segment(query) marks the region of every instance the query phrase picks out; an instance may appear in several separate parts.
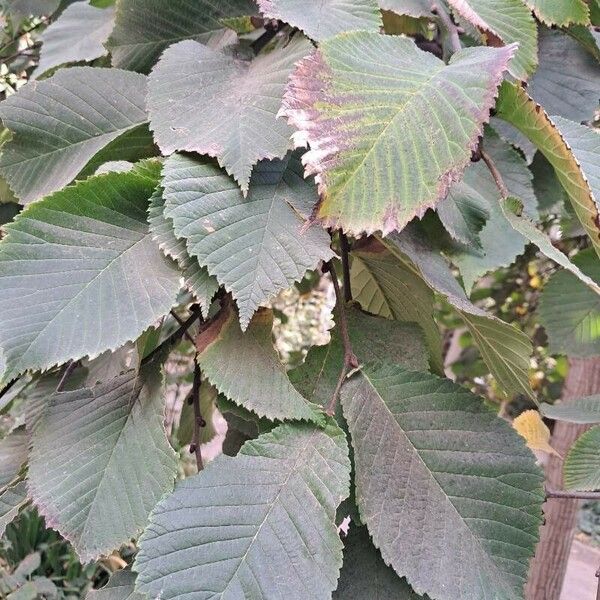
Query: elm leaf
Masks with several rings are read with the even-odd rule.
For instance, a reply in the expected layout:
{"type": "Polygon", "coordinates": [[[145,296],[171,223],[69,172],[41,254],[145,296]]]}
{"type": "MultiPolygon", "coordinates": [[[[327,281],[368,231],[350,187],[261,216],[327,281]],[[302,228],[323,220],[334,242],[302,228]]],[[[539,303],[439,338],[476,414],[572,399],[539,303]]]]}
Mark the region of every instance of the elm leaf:
{"type": "Polygon", "coordinates": [[[350,462],[345,434],[331,421],[325,430],[306,424],[284,424],[252,441],[246,442],[237,457],[218,456],[200,473],[181,482],[174,493],[161,501],[151,515],[150,523],[140,540],[140,549],[133,567],[138,573],[136,588],[139,592],[166,600],[183,600],[187,598],[251,598],[299,600],[328,600],[336,586],[342,559],[342,545],[334,521],[337,507],[349,494],[350,462]]]}
{"type": "Polygon", "coordinates": [[[133,371],[92,387],[53,394],[33,435],[29,469],[29,489],[34,502],[45,517],[48,526],[56,529],[71,542],[83,562],[87,562],[111,551],[139,534],[145,526],[150,512],[163,494],[171,490],[177,471],[177,456],[169,445],[163,425],[164,411],[164,390],[159,361],[155,360],[141,367],[139,372],[133,371]]]}
{"type": "Polygon", "coordinates": [[[595,426],[582,434],[571,447],[565,460],[563,471],[564,486],[566,490],[581,491],[592,491],[600,489],[600,426],[595,426]]]}
{"type": "Polygon", "coordinates": [[[566,403],[550,404],[544,403],[540,405],[540,411],[545,417],[557,420],[583,424],[593,424],[600,423],[600,395],[593,395],[576,399],[566,403]]]}
{"type": "Polygon", "coordinates": [[[363,30],[378,31],[382,24],[380,11],[376,0],[305,0],[301,2],[294,0],[257,0],[260,11],[266,18],[280,20],[300,29],[310,38],[319,42],[342,32],[356,30],[363,30]]]}
{"type": "Polygon", "coordinates": [[[145,596],[135,591],[134,588],[136,578],[136,574],[128,570],[122,570],[116,572],[111,575],[107,584],[102,588],[95,590],[91,590],[86,596],[85,600],[145,600],[145,596]]]}
{"type": "Polygon", "coordinates": [[[428,373],[410,372],[395,364],[368,364],[346,383],[342,391],[342,406],[349,428],[354,452],[356,497],[360,513],[384,559],[401,576],[405,576],[417,593],[426,593],[439,600],[479,600],[487,596],[513,600],[522,599],[530,559],[533,555],[542,519],[543,475],[530,451],[512,428],[485,406],[481,399],[459,385],[428,373]]]}
{"type": "Polygon", "coordinates": [[[448,65],[431,54],[419,50],[411,39],[368,32],[350,32],[325,41],[311,55],[300,62],[291,77],[284,98],[282,112],[299,131],[295,135],[296,145],[310,144],[310,149],[303,157],[307,175],[316,174],[321,198],[317,214],[327,227],[342,228],[350,234],[371,233],[380,229],[384,234],[402,227],[415,216],[420,216],[445,196],[450,184],[458,179],[469,162],[493,103],[497,87],[516,48],[467,48],[455,54],[448,65]]]}
{"type": "Polygon", "coordinates": [[[555,25],[563,27],[572,24],[589,24],[589,9],[584,0],[525,0],[527,5],[531,8],[539,20],[549,25],[555,25]]]}
{"type": "Polygon", "coordinates": [[[20,481],[5,489],[0,495],[0,537],[2,537],[8,524],[14,520],[22,507],[26,505],[28,501],[25,481],[20,481]]]}
{"type": "Polygon", "coordinates": [[[320,260],[330,260],[334,255],[330,248],[329,236],[322,228],[312,227],[303,232],[304,217],[309,214],[316,197],[315,185],[303,179],[301,164],[296,154],[289,154],[284,160],[263,161],[255,168],[246,199],[232,180],[212,162],[185,155],[174,155],[166,161],[163,173],[165,216],[173,221],[175,235],[186,240],[188,252],[233,295],[238,305],[242,329],[246,328],[254,312],[280,291],[301,280],[306,272],[318,266],[320,260]]]}
{"type": "Polygon", "coordinates": [[[0,118],[13,135],[0,154],[0,173],[23,203],[27,204],[60,189],[72,181],[86,166],[92,158],[109,144],[146,121],[145,101],[146,81],[143,76],[115,69],[75,67],[59,71],[47,80],[30,82],[0,104],[0,118]]]}
{"type": "Polygon", "coordinates": [[[128,172],[99,175],[73,185],[29,206],[6,229],[6,235],[0,243],[0,345],[6,365],[4,376],[7,380],[27,370],[44,370],[71,359],[92,358],[107,350],[112,350],[137,337],[172,307],[180,287],[180,273],[173,261],[163,255],[148,230],[146,214],[149,199],[157,183],[159,172],[158,163],[151,163],[128,172]]]}
{"type": "Polygon", "coordinates": [[[218,162],[239,184],[246,196],[253,166],[261,159],[283,158],[290,147],[290,138],[294,130],[281,119],[276,119],[288,77],[295,63],[309,53],[312,47],[309,41],[301,36],[295,36],[285,47],[278,46],[257,56],[251,61],[244,61],[191,40],[187,40],[169,47],[163,54],[149,77],[148,106],[151,126],[158,144],[164,154],[170,154],[177,150],[195,152],[217,158],[218,162]]]}

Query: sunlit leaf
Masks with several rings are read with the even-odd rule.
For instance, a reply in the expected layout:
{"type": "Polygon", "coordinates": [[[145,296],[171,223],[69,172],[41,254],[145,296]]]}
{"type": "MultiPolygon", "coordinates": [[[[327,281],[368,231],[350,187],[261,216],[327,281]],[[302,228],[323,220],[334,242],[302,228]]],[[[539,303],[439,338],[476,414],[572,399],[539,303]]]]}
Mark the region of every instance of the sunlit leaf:
{"type": "Polygon", "coordinates": [[[515,430],[526,440],[527,446],[531,449],[546,452],[546,453],[558,455],[556,451],[550,444],[550,431],[537,410],[526,410],[513,420],[512,425],[515,430]]]}
{"type": "Polygon", "coordinates": [[[364,32],[356,32],[337,36],[322,43],[313,54],[299,63],[291,78],[284,99],[282,112],[299,131],[294,136],[298,145],[309,143],[310,149],[303,158],[307,174],[316,174],[321,198],[318,214],[326,226],[339,227],[350,233],[358,234],[380,230],[386,233],[402,227],[416,215],[421,215],[445,196],[450,184],[459,178],[469,161],[496,95],[496,88],[516,48],[469,48],[454,54],[448,66],[431,54],[423,52],[409,38],[364,32]]]}
{"type": "Polygon", "coordinates": [[[589,10],[587,4],[582,0],[526,0],[526,4],[533,10],[538,19],[549,25],[565,26],[571,24],[585,24],[589,23],[589,10]]]}

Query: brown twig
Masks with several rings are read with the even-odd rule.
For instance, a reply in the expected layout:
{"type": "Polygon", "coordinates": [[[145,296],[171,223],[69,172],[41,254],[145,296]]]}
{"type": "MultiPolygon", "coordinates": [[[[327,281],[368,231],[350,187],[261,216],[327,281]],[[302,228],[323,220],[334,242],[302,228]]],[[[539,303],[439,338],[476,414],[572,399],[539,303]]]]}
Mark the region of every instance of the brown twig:
{"type": "MultiPolygon", "coordinates": [[[[175,310],[170,310],[171,315],[180,326],[181,327],[185,326],[184,325],[184,321],[173,311],[175,310]]],[[[183,333],[183,337],[186,337],[194,346],[194,340],[188,332],[186,328],[183,333]]]]}
{"type": "Polygon", "coordinates": [[[67,365],[59,382],[56,388],[55,392],[57,393],[62,392],[69,378],[75,369],[77,365],[77,361],[71,360],[67,365]]]}
{"type": "Polygon", "coordinates": [[[341,388],[350,370],[358,367],[359,363],[357,358],[352,349],[348,328],[345,302],[342,296],[336,272],[331,261],[323,268],[330,273],[334,288],[336,297],[336,307],[338,315],[338,325],[344,350],[343,363],[339,378],[335,389],[326,407],[326,413],[332,417],[335,413],[336,407],[341,388]]]}
{"type": "Polygon", "coordinates": [[[343,283],[344,299],[346,303],[350,302],[352,300],[352,296],[350,272],[349,258],[350,246],[347,236],[340,230],[339,234],[343,274],[343,283]]]}
{"type": "Polygon", "coordinates": [[[481,147],[480,154],[482,159],[490,172],[503,199],[507,199],[510,195],[508,189],[505,184],[502,177],[493,160],[487,152],[481,147]]]}
{"type": "Polygon", "coordinates": [[[436,15],[437,15],[440,21],[447,33],[450,43],[452,53],[456,53],[462,48],[460,40],[458,27],[455,25],[450,16],[444,9],[435,4],[431,8],[431,12],[436,15]]]}
{"type": "Polygon", "coordinates": [[[593,500],[600,500],[600,492],[583,492],[575,491],[557,490],[546,487],[546,498],[563,499],[593,500]]]}
{"type": "Polygon", "coordinates": [[[194,361],[194,376],[191,396],[194,412],[194,425],[192,442],[190,446],[190,452],[195,454],[197,469],[199,473],[203,468],[203,460],[201,451],[200,430],[206,424],[202,417],[200,409],[200,396],[201,374],[199,366],[196,359],[194,361]]]}

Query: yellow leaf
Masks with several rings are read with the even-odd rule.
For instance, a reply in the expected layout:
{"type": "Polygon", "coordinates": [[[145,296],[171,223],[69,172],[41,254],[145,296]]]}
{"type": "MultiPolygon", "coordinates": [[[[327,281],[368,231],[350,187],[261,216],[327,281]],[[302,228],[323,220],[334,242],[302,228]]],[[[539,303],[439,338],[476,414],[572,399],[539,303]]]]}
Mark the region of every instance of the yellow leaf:
{"type": "Polygon", "coordinates": [[[526,441],[527,446],[533,450],[537,450],[560,456],[550,444],[550,431],[543,421],[538,411],[534,410],[526,410],[513,420],[512,426],[526,441]]]}

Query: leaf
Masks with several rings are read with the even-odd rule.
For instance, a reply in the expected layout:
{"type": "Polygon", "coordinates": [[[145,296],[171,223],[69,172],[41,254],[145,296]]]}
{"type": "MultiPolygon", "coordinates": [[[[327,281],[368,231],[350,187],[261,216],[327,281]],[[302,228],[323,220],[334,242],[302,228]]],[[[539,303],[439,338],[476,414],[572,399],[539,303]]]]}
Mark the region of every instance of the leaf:
{"type": "Polygon", "coordinates": [[[112,6],[105,8],[96,8],[84,2],[75,2],[67,7],[57,20],[51,23],[41,35],[42,46],[39,63],[34,73],[37,78],[51,69],[65,64],[93,60],[107,54],[103,44],[108,38],[114,25],[114,10],[112,6]]]}
{"type": "Polygon", "coordinates": [[[253,598],[297,600],[327,600],[336,586],[342,559],[342,545],[334,522],[337,505],[348,495],[350,468],[345,434],[331,421],[325,430],[302,424],[284,424],[254,441],[247,442],[235,458],[220,456],[210,462],[204,471],[181,482],[173,494],[158,504],[140,541],[140,549],[133,567],[138,573],[137,590],[153,597],[160,595],[164,600],[190,598],[253,598]]]}
{"type": "MultiPolygon", "coordinates": [[[[373,360],[386,358],[409,368],[427,370],[429,362],[422,331],[416,324],[385,319],[362,312],[358,307],[348,307],[347,312],[348,329],[353,349],[361,363],[373,360]]],[[[336,386],[343,362],[344,351],[338,325],[331,331],[331,340],[327,345],[313,346],[309,351],[303,364],[289,372],[290,380],[306,399],[316,404],[323,405],[330,399],[336,386]]]]}
{"type": "Polygon", "coordinates": [[[111,173],[94,177],[67,188],[29,206],[6,228],[7,234],[0,244],[0,346],[4,351],[6,380],[29,369],[40,370],[88,355],[92,358],[107,350],[112,350],[137,337],[173,306],[180,286],[180,273],[172,262],[164,257],[149,233],[146,218],[148,199],[157,183],[158,164],[150,163],[125,173],[111,173]]]}
{"type": "Polygon", "coordinates": [[[21,426],[10,433],[0,440],[0,492],[3,492],[14,483],[20,472],[23,465],[27,462],[29,437],[24,427],[21,426]]]}
{"type": "Polygon", "coordinates": [[[426,17],[431,17],[432,15],[431,9],[432,3],[427,0],[378,0],[381,10],[390,11],[400,15],[408,15],[415,18],[426,17]]]}
{"type": "Polygon", "coordinates": [[[89,591],[84,600],[145,600],[145,596],[134,590],[136,574],[128,570],[123,570],[115,572],[111,575],[108,582],[103,588],[89,591]]]}
{"type": "Polygon", "coordinates": [[[558,452],[550,445],[550,430],[543,421],[538,410],[526,410],[513,420],[512,426],[526,441],[527,446],[531,449],[541,451],[559,456],[558,452]]]}
{"type": "Polygon", "coordinates": [[[230,305],[226,305],[217,319],[206,329],[197,336],[196,343],[198,352],[197,359],[203,373],[216,388],[229,399],[263,417],[273,420],[298,419],[320,422],[319,413],[298,393],[289,380],[284,366],[280,361],[272,341],[272,313],[264,308],[255,315],[246,332],[241,331],[236,314],[230,305]]]}
{"type": "Polygon", "coordinates": [[[593,395],[576,399],[567,403],[561,403],[552,405],[545,403],[540,404],[540,411],[545,417],[561,421],[565,421],[582,424],[591,424],[600,423],[600,395],[593,395]]]}
{"type": "Polygon", "coordinates": [[[378,32],[382,24],[380,11],[376,0],[306,0],[300,4],[295,0],[257,0],[259,8],[265,18],[270,19],[280,20],[300,29],[309,37],[316,41],[320,42],[339,33],[354,30],[365,30],[378,32]]]}
{"type": "Polygon", "coordinates": [[[467,172],[464,178],[452,186],[445,200],[437,206],[437,213],[444,227],[453,238],[461,243],[471,247],[473,254],[481,248],[479,233],[490,216],[490,210],[487,202],[476,189],[470,187],[466,184],[467,172]]]}
{"type": "MultiPolygon", "coordinates": [[[[214,426],[214,417],[218,393],[216,389],[206,381],[203,381],[200,387],[199,396],[200,415],[206,424],[200,427],[200,433],[199,438],[201,444],[208,443],[214,438],[217,433],[214,426]]],[[[191,398],[184,400],[177,426],[177,440],[181,447],[192,443],[195,419],[193,403],[190,403],[191,398]]]]}
{"type": "Polygon", "coordinates": [[[598,109],[600,97],[600,66],[597,60],[587,52],[574,40],[562,32],[551,30],[542,30],[540,38],[540,66],[532,78],[528,91],[534,99],[542,105],[548,114],[561,116],[576,121],[593,120],[595,111],[598,109]]]}
{"type": "Polygon", "coordinates": [[[352,251],[351,280],[353,296],[365,311],[396,321],[413,322],[420,326],[425,337],[432,368],[439,372],[444,371],[441,355],[441,340],[439,330],[433,318],[433,294],[420,278],[416,277],[379,244],[372,242],[352,251]]]}
{"type": "Polygon", "coordinates": [[[587,4],[582,0],[525,0],[528,7],[532,9],[539,20],[549,25],[557,25],[562,27],[571,24],[589,24],[589,10],[587,4]]]}
{"type": "Polygon", "coordinates": [[[192,294],[200,306],[203,316],[207,317],[212,299],[219,286],[216,278],[210,275],[205,267],[201,267],[196,259],[189,256],[186,247],[185,240],[177,238],[174,233],[172,220],[164,216],[164,200],[162,188],[157,188],[150,199],[148,214],[148,220],[152,236],[164,253],[178,262],[183,272],[185,286],[192,294]]]}
{"type": "Polygon", "coordinates": [[[163,494],[171,489],[177,470],[177,459],[167,440],[163,425],[164,412],[163,383],[158,360],[141,367],[139,373],[133,370],[97,386],[53,395],[33,435],[29,469],[29,489],[34,502],[46,519],[47,526],[56,529],[72,543],[82,562],[87,562],[111,551],[140,533],[145,526],[150,512],[163,494]]]}
{"type": "Polygon", "coordinates": [[[541,152],[536,151],[531,164],[530,168],[533,175],[533,185],[539,208],[541,213],[561,213],[567,206],[569,202],[569,197],[557,178],[555,170],[541,152]]]}
{"type": "Polygon", "coordinates": [[[371,233],[380,229],[385,234],[402,227],[415,216],[420,216],[444,197],[450,184],[460,177],[470,158],[494,100],[497,86],[515,48],[469,48],[456,53],[447,66],[431,54],[423,52],[409,38],[354,31],[323,42],[314,53],[300,62],[291,77],[284,97],[282,112],[298,130],[294,138],[297,145],[310,144],[310,149],[303,158],[307,174],[316,174],[321,200],[317,214],[327,227],[340,228],[351,234],[371,233]]]}
{"type": "Polygon", "coordinates": [[[395,234],[385,240],[387,246],[398,260],[402,263],[435,292],[443,295],[464,322],[491,373],[507,394],[522,394],[536,401],[529,382],[528,374],[532,345],[527,335],[515,327],[488,313],[476,306],[469,300],[453,275],[446,261],[429,245],[424,237],[416,229],[408,228],[401,234],[395,234]]]}
{"type": "Polygon", "coordinates": [[[479,600],[487,596],[511,600],[523,597],[522,590],[527,574],[529,559],[533,556],[542,515],[541,506],[544,500],[543,475],[532,455],[509,425],[486,408],[482,400],[457,384],[427,373],[409,372],[395,364],[367,365],[345,385],[342,391],[342,406],[350,429],[356,468],[356,494],[360,513],[384,559],[420,593],[425,592],[438,600],[479,600]]]}
{"type": "Polygon", "coordinates": [[[93,157],[111,142],[146,121],[145,104],[146,82],[142,76],[118,70],[86,67],[74,67],[59,71],[47,80],[30,82],[0,104],[0,116],[5,126],[13,132],[13,139],[6,144],[0,157],[0,174],[6,178],[11,188],[24,204],[31,202],[60,189],[72,181],[93,157]]]}
{"type": "Polygon", "coordinates": [[[521,215],[515,212],[515,207],[523,206],[518,199],[510,197],[501,203],[503,213],[514,229],[518,231],[523,235],[531,242],[536,245],[543,254],[577,277],[581,282],[597,294],[600,295],[600,286],[593,279],[586,275],[563,253],[552,245],[552,241],[546,233],[538,229],[535,223],[525,215],[521,215]]]}
{"type": "Polygon", "coordinates": [[[244,61],[190,40],[183,41],[168,48],[152,71],[149,80],[148,106],[151,125],[157,142],[164,154],[170,154],[177,150],[196,152],[214,157],[240,185],[246,196],[253,166],[261,159],[283,158],[290,147],[290,138],[294,130],[281,119],[276,119],[288,77],[295,63],[312,50],[310,42],[301,36],[295,36],[288,44],[260,54],[251,61],[244,61]]]}
{"type": "MultiPolygon", "coordinates": [[[[600,354],[600,299],[597,294],[584,285],[572,273],[560,271],[552,275],[541,294],[538,311],[539,319],[545,330],[549,341],[549,350],[555,354],[564,354],[577,357],[592,357],[600,354]]],[[[579,253],[571,260],[577,267],[596,282],[600,284],[600,266],[597,255],[590,249],[579,253]]]]}
{"type": "Polygon", "coordinates": [[[251,0],[223,0],[216,3],[211,0],[173,0],[167,3],[162,0],[118,0],[115,27],[106,45],[112,54],[112,66],[147,73],[165,49],[170,45],[185,39],[192,39],[202,43],[209,43],[214,35],[226,26],[226,20],[235,17],[256,14],[256,7],[251,0]]]}
{"type": "Polygon", "coordinates": [[[595,426],[581,435],[572,446],[566,458],[563,469],[564,486],[566,490],[581,491],[591,491],[600,489],[600,426],[595,426]]]}
{"type": "Polygon", "coordinates": [[[59,6],[61,0],[5,0],[9,13],[14,17],[20,19],[29,16],[52,15],[59,6]]]}
{"type": "Polygon", "coordinates": [[[233,295],[239,308],[241,325],[244,330],[257,308],[272,298],[275,294],[302,279],[305,273],[318,265],[320,260],[329,260],[334,256],[327,233],[320,228],[313,227],[303,232],[304,215],[308,214],[316,198],[315,185],[303,179],[300,162],[296,154],[289,154],[284,161],[263,161],[255,168],[248,197],[244,198],[238,187],[214,163],[182,155],[174,155],[167,160],[163,171],[164,179],[165,216],[172,219],[176,236],[186,239],[188,251],[233,295]]]}
{"type": "Polygon", "coordinates": [[[560,182],[568,194],[577,216],[590,238],[596,250],[600,255],[600,216],[598,208],[600,189],[592,187],[593,182],[598,187],[598,177],[589,178],[588,172],[594,174],[598,157],[590,157],[584,150],[593,138],[588,137],[595,134],[586,128],[581,129],[571,126],[566,128],[564,132],[560,131],[540,106],[533,101],[521,87],[504,81],[496,107],[498,116],[513,124],[531,140],[553,166],[560,182]],[[567,141],[563,135],[569,135],[567,141]],[[585,163],[580,161],[585,158],[585,163]]]}
{"type": "Polygon", "coordinates": [[[529,10],[521,0],[447,0],[450,7],[459,15],[478,29],[489,46],[502,46],[517,42],[519,46],[514,58],[509,65],[509,71],[516,79],[527,80],[528,76],[534,72],[538,63],[537,25],[529,10]]]}
{"type": "Polygon", "coordinates": [[[423,600],[424,596],[418,596],[410,587],[405,580],[397,576],[393,569],[386,565],[372,543],[366,527],[360,527],[351,525],[344,544],[344,561],[337,590],[333,594],[333,600],[364,600],[371,599],[394,600],[423,600]]]}
{"type": "Polygon", "coordinates": [[[0,537],[3,536],[7,526],[15,519],[21,509],[28,501],[26,490],[26,485],[25,481],[20,481],[6,489],[0,495],[0,537]]]}

